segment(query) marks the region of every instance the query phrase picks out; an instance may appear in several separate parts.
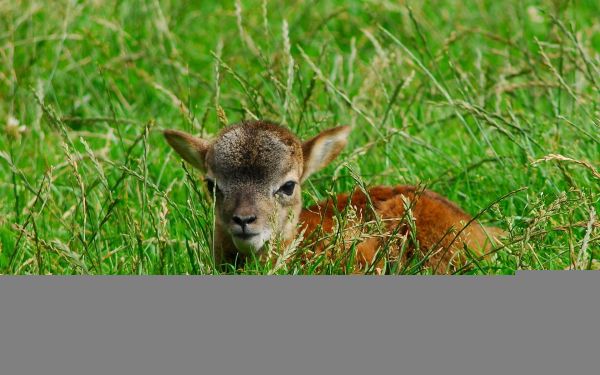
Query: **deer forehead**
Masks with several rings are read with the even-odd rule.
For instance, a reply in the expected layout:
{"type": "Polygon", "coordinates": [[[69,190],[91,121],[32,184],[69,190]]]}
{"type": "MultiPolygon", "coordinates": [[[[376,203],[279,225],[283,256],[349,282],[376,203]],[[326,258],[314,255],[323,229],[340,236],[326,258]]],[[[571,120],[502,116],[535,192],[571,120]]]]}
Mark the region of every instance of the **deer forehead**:
{"type": "Polygon", "coordinates": [[[271,182],[284,178],[291,173],[301,174],[302,164],[302,151],[300,143],[291,136],[267,129],[248,126],[240,126],[229,129],[220,135],[214,142],[208,156],[209,168],[214,174],[223,179],[240,181],[271,182]]]}

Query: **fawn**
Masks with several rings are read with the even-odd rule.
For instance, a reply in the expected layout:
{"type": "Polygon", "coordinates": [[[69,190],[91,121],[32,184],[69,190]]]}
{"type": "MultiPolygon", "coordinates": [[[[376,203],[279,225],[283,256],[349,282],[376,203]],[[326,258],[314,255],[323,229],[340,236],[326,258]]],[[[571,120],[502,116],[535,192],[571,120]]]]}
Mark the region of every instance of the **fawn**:
{"type": "Polygon", "coordinates": [[[428,267],[435,273],[446,273],[465,263],[465,247],[471,249],[479,257],[489,250],[502,231],[497,228],[484,227],[453,203],[436,193],[411,186],[375,187],[365,192],[358,190],[349,194],[341,194],[307,209],[303,209],[300,186],[309,176],[327,165],[338,155],[347,143],[351,127],[343,126],[326,130],[303,143],[286,128],[267,121],[244,121],[224,128],[214,140],[210,141],[175,130],[163,131],[167,142],[183,159],[202,172],[210,195],[215,197],[215,231],[214,235],[215,263],[219,265],[232,262],[251,254],[260,255],[271,240],[278,239],[288,245],[301,231],[306,245],[312,243],[312,254],[328,250],[329,242],[321,236],[339,229],[336,213],[352,210],[352,221],[342,235],[342,246],[347,249],[353,240],[355,245],[355,267],[352,271],[363,271],[368,267],[381,267],[385,259],[405,262],[415,256],[419,256],[423,267],[428,267]],[[361,223],[379,222],[379,231],[375,234],[361,233],[361,223]]]}

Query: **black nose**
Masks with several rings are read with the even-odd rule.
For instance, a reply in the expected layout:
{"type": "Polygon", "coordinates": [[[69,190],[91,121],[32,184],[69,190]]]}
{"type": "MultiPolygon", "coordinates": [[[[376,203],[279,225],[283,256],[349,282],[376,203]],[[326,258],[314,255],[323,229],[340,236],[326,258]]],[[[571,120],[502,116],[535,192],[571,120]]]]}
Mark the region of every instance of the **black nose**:
{"type": "Polygon", "coordinates": [[[234,215],[232,219],[235,223],[239,225],[244,229],[247,225],[252,223],[257,220],[255,215],[247,216],[240,216],[234,215]]]}

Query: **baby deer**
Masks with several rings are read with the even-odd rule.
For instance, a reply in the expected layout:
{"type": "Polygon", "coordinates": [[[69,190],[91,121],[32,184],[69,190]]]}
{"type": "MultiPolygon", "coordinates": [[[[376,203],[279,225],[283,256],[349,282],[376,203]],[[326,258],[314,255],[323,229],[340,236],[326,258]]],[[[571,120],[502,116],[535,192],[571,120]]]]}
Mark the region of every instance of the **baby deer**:
{"type": "Polygon", "coordinates": [[[418,255],[423,267],[429,267],[434,273],[446,273],[465,263],[464,247],[469,247],[478,257],[489,249],[496,235],[502,232],[496,228],[484,228],[456,205],[434,192],[420,190],[413,186],[375,187],[366,192],[358,190],[350,194],[342,194],[307,209],[302,209],[300,186],[309,176],[327,165],[338,155],[346,144],[351,129],[345,126],[329,129],[303,143],[286,128],[267,121],[245,121],[223,129],[215,139],[210,141],[175,130],[165,130],[164,136],[171,147],[185,160],[204,174],[208,191],[215,197],[216,223],[214,237],[215,262],[220,265],[251,254],[259,255],[272,239],[279,239],[285,244],[291,242],[300,232],[304,233],[304,244],[317,253],[328,249],[329,243],[322,235],[337,230],[339,224],[335,216],[337,212],[352,212],[353,222],[348,224],[343,234],[342,246],[347,250],[353,242],[356,246],[354,271],[363,271],[368,267],[381,267],[386,259],[404,262],[418,255]],[[366,222],[379,222],[378,233],[371,235],[362,232],[366,222]]]}

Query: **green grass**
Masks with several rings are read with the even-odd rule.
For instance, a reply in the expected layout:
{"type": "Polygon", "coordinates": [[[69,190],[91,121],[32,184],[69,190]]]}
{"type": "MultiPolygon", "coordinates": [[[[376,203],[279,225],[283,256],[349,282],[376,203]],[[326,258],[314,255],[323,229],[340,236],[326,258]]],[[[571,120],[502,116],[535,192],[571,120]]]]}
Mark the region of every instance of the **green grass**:
{"type": "MultiPolygon", "coordinates": [[[[326,197],[330,191],[344,192],[358,184],[422,184],[452,199],[473,215],[481,212],[481,221],[507,229],[510,234],[505,245],[490,258],[464,272],[480,274],[511,274],[520,269],[587,268],[600,254],[600,3],[596,1],[446,1],[426,2],[364,1],[240,2],[154,1],[30,1],[0,1],[0,274],[214,274],[209,254],[212,228],[212,207],[195,171],[185,169],[160,135],[160,129],[173,128],[206,135],[240,119],[263,118],[283,122],[303,138],[339,123],[355,127],[345,153],[304,186],[305,206],[326,197]]],[[[279,268],[253,263],[236,272],[251,274],[343,273],[343,264],[309,265],[292,262],[279,268]]]]}

